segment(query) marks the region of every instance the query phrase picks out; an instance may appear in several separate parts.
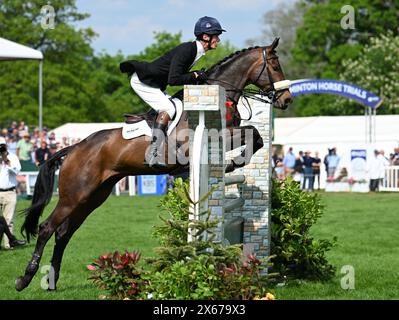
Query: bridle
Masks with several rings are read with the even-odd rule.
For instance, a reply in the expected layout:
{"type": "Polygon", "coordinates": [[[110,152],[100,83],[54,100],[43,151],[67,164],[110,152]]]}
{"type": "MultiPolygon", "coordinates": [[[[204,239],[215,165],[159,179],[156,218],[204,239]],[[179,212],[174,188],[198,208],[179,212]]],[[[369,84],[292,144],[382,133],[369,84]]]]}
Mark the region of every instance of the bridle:
{"type": "MultiPolygon", "coordinates": [[[[258,89],[240,89],[229,83],[225,81],[221,80],[208,78],[208,80],[219,82],[228,85],[233,89],[226,89],[226,91],[234,92],[239,93],[245,99],[251,99],[256,100],[261,102],[274,104],[281,96],[284,93],[278,93],[284,90],[289,88],[290,84],[289,80],[274,82],[267,68],[269,59],[270,60],[279,58],[276,56],[267,57],[266,46],[262,50],[263,63],[262,68],[258,75],[256,79],[253,83],[256,84],[259,80],[266,69],[269,80],[270,88],[266,90],[258,89]]],[[[238,104],[238,101],[233,101],[234,106],[238,104]]]]}

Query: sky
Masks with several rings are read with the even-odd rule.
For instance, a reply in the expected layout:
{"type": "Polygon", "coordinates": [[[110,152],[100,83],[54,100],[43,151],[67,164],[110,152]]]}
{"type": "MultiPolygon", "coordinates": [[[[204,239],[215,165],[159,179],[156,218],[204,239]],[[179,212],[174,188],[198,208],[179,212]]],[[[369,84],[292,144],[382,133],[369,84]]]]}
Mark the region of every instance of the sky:
{"type": "Polygon", "coordinates": [[[188,41],[194,39],[193,31],[196,20],[205,15],[217,18],[224,29],[228,31],[221,36],[222,41],[228,40],[231,44],[240,49],[246,47],[246,40],[258,37],[262,34],[263,22],[263,15],[268,11],[285,4],[295,2],[292,0],[172,0],[76,0],[78,12],[89,13],[90,17],[77,24],[78,27],[91,27],[99,36],[91,43],[97,54],[103,50],[112,55],[121,50],[124,55],[137,54],[154,42],[154,31],[166,31],[173,34],[182,32],[182,41],[188,41]]]}

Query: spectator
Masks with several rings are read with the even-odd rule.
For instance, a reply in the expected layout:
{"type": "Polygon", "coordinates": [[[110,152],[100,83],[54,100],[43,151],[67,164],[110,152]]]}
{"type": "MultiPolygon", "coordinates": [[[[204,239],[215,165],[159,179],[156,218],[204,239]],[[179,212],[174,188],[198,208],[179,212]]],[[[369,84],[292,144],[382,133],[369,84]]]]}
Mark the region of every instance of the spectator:
{"type": "Polygon", "coordinates": [[[32,139],[39,140],[40,140],[40,132],[39,128],[36,127],[33,132],[32,137],[32,139]]]}
{"type": "Polygon", "coordinates": [[[21,139],[20,138],[19,133],[17,128],[15,128],[14,130],[13,128],[12,136],[14,136],[17,142],[21,139]]]}
{"type": "Polygon", "coordinates": [[[390,159],[391,157],[390,161],[391,159],[391,165],[396,166],[398,166],[399,164],[399,148],[394,148],[394,152],[391,156],[390,159]]]}
{"type": "Polygon", "coordinates": [[[275,168],[275,172],[278,180],[283,180],[285,179],[285,175],[283,161],[284,156],[283,151],[281,151],[276,160],[275,168]]]}
{"type": "Polygon", "coordinates": [[[26,167],[30,166],[32,162],[32,158],[31,153],[33,150],[33,146],[31,142],[30,143],[30,138],[29,134],[27,132],[23,133],[23,139],[17,142],[17,155],[21,163],[22,167],[28,166],[26,167]]]}
{"type": "Polygon", "coordinates": [[[323,160],[324,166],[325,164],[325,169],[327,177],[328,177],[328,158],[332,153],[332,149],[328,149],[328,154],[326,155],[325,156],[323,160]]]}
{"type": "Polygon", "coordinates": [[[56,141],[55,132],[51,132],[48,138],[49,142],[49,145],[54,144],[56,141]]]}
{"type": "Polygon", "coordinates": [[[10,135],[7,142],[8,150],[9,152],[15,154],[16,156],[17,152],[17,142],[15,136],[11,135],[10,135]]]}
{"type": "Polygon", "coordinates": [[[368,172],[370,181],[369,188],[370,186],[370,191],[374,192],[378,191],[381,172],[381,168],[383,168],[383,164],[378,157],[380,151],[376,150],[374,152],[374,156],[372,157],[368,163],[368,172]]]}
{"type": "Polygon", "coordinates": [[[57,152],[58,148],[57,149],[57,144],[55,143],[51,144],[50,143],[49,154],[49,158],[57,152]]]}
{"type": "MultiPolygon", "coordinates": [[[[17,197],[16,193],[17,179],[16,179],[18,174],[21,169],[21,166],[17,156],[8,152],[7,148],[6,141],[3,137],[0,137],[0,159],[1,163],[0,170],[0,206],[2,214],[6,221],[11,233],[13,233],[14,219],[17,197]]],[[[9,240],[13,240],[9,238],[4,238],[4,245],[6,249],[12,247],[9,240]]]]}
{"type": "Polygon", "coordinates": [[[18,127],[18,131],[20,139],[21,138],[23,138],[24,134],[29,132],[28,126],[26,126],[24,121],[20,121],[20,123],[18,127]]]}
{"type": "Polygon", "coordinates": [[[44,139],[43,141],[42,139],[40,148],[37,149],[35,153],[35,162],[38,167],[42,165],[49,157],[50,156],[50,152],[47,146],[47,143],[44,139]]]}
{"type": "Polygon", "coordinates": [[[15,121],[13,121],[8,129],[7,129],[9,134],[15,135],[15,131],[13,130],[18,130],[17,127],[17,122],[15,121]]]}
{"type": "Polygon", "coordinates": [[[310,151],[306,151],[304,156],[303,159],[303,176],[304,174],[302,189],[306,191],[306,183],[308,180],[307,190],[312,192],[313,188],[313,166],[314,160],[315,159],[310,156],[310,151]]]}
{"type": "Polygon", "coordinates": [[[290,175],[294,172],[295,164],[296,160],[295,155],[293,152],[293,148],[291,146],[288,151],[284,157],[283,162],[284,168],[285,166],[286,175],[290,175]]]}
{"type": "Polygon", "coordinates": [[[389,160],[385,157],[385,153],[384,150],[380,150],[378,155],[377,158],[382,164],[380,167],[380,173],[379,186],[382,186],[384,182],[385,176],[385,167],[390,165],[390,164],[389,160]]]}
{"type": "Polygon", "coordinates": [[[314,183],[317,179],[317,189],[320,190],[320,174],[321,158],[320,160],[319,155],[318,151],[316,151],[313,163],[313,180],[312,184],[314,189],[314,183]]]}
{"type": "Polygon", "coordinates": [[[2,129],[1,133],[1,137],[6,138],[7,138],[9,133],[7,129],[2,129]]]}
{"type": "Polygon", "coordinates": [[[2,216],[0,216],[0,242],[3,237],[3,233],[4,234],[8,237],[9,247],[12,248],[26,244],[26,241],[22,240],[17,240],[16,238],[11,232],[4,217],[2,216]]]}
{"type": "Polygon", "coordinates": [[[328,165],[327,177],[334,177],[336,169],[337,169],[340,161],[340,157],[336,154],[336,149],[335,147],[331,149],[331,155],[330,153],[327,157],[327,167],[328,165]]]}
{"type": "Polygon", "coordinates": [[[68,137],[64,137],[66,136],[62,137],[62,141],[61,148],[64,148],[69,146],[70,144],[69,145],[69,141],[68,137]]]}
{"type": "Polygon", "coordinates": [[[300,151],[298,156],[295,160],[295,162],[293,174],[293,178],[299,185],[303,179],[303,151],[300,151]]]}

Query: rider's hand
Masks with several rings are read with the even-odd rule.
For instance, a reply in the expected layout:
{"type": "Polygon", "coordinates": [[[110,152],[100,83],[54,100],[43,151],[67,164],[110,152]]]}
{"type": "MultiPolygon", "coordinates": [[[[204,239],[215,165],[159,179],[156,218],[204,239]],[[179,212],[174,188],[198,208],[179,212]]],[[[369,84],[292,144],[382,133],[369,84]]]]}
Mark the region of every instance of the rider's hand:
{"type": "Polygon", "coordinates": [[[205,72],[201,70],[197,71],[194,72],[194,73],[196,80],[200,83],[206,83],[207,79],[208,81],[208,77],[206,73],[207,72],[205,72]]]}

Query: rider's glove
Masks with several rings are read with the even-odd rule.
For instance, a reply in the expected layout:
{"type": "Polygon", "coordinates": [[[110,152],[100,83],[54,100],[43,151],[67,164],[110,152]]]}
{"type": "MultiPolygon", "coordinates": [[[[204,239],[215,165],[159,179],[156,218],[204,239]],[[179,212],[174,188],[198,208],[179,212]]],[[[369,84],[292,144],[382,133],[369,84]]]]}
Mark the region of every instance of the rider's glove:
{"type": "Polygon", "coordinates": [[[201,70],[197,71],[195,71],[194,74],[196,79],[198,83],[206,83],[207,79],[208,81],[208,77],[206,73],[207,72],[205,72],[201,70]]]}

